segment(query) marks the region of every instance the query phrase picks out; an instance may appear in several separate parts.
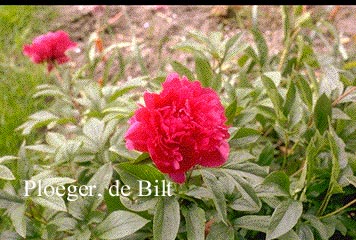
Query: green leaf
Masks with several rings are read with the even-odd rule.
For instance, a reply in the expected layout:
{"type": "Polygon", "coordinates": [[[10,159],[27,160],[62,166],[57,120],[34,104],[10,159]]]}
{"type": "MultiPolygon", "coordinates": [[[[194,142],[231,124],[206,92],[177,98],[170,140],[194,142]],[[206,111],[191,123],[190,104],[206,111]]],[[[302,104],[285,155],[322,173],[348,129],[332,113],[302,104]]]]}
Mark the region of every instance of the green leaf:
{"type": "Polygon", "coordinates": [[[205,214],[204,210],[200,208],[195,204],[191,205],[193,206],[190,206],[182,208],[182,213],[184,216],[186,221],[187,237],[188,240],[204,240],[205,238],[204,232],[205,228],[205,223],[206,219],[205,218],[205,214]]]}
{"type": "Polygon", "coordinates": [[[227,211],[225,197],[223,193],[223,191],[219,184],[217,184],[217,179],[213,174],[208,171],[203,170],[201,171],[203,178],[204,182],[209,190],[211,191],[213,197],[213,201],[214,203],[219,216],[226,224],[227,222],[227,211]]]}
{"type": "Polygon", "coordinates": [[[88,186],[93,185],[97,186],[96,187],[93,192],[93,194],[97,196],[95,197],[87,198],[91,203],[91,210],[95,209],[99,206],[103,199],[105,189],[108,187],[111,181],[113,170],[111,163],[109,162],[99,168],[87,184],[88,186]]]}
{"type": "Polygon", "coordinates": [[[71,217],[68,217],[56,215],[59,216],[52,220],[48,223],[49,225],[52,224],[57,226],[58,227],[57,231],[67,231],[74,230],[76,227],[78,223],[79,222],[75,219],[71,217]]]}
{"type": "Polygon", "coordinates": [[[290,81],[290,84],[287,93],[285,102],[283,108],[283,112],[285,116],[288,116],[289,112],[290,112],[295,101],[296,95],[296,89],[295,85],[293,81],[290,81]]]}
{"type": "MultiPolygon", "coordinates": [[[[340,141],[342,139],[338,138],[338,137],[330,125],[330,132],[332,132],[328,134],[328,138],[330,146],[332,157],[332,166],[330,179],[329,188],[329,193],[332,194],[338,193],[342,193],[342,188],[338,182],[339,177],[340,173],[340,163],[343,160],[338,158],[340,158],[340,153],[345,150],[338,147],[340,146],[337,145],[336,138],[340,141]]],[[[345,161],[344,167],[347,163],[345,161]]]]}
{"type": "Polygon", "coordinates": [[[107,122],[104,130],[102,135],[100,139],[101,144],[103,145],[107,144],[106,143],[114,133],[117,128],[118,124],[118,120],[116,119],[114,119],[107,122]]]}
{"type": "Polygon", "coordinates": [[[26,238],[26,221],[25,212],[26,208],[25,204],[16,204],[11,207],[11,208],[7,210],[8,212],[13,225],[16,231],[21,237],[26,238]]]}
{"type": "Polygon", "coordinates": [[[299,94],[303,102],[308,106],[309,110],[312,110],[313,103],[312,96],[312,91],[310,87],[308,82],[302,77],[301,76],[297,76],[296,79],[296,85],[298,89],[299,94]]]}
{"type": "Polygon", "coordinates": [[[272,71],[268,72],[264,72],[263,75],[271,79],[276,87],[278,87],[280,85],[282,78],[281,73],[277,71],[272,71]]]}
{"type": "Polygon", "coordinates": [[[62,145],[66,142],[66,137],[61,134],[54,132],[48,132],[46,135],[46,141],[49,145],[54,147],[58,147],[62,145]]]}
{"type": "Polygon", "coordinates": [[[268,47],[264,38],[263,35],[259,29],[255,27],[256,28],[252,28],[251,31],[253,35],[255,42],[256,42],[259,56],[259,63],[261,67],[265,65],[265,64],[268,59],[268,47]]]}
{"type": "Polygon", "coordinates": [[[345,168],[347,166],[348,160],[347,154],[345,149],[346,145],[342,138],[340,138],[332,127],[331,125],[330,127],[329,138],[329,142],[332,152],[334,159],[339,165],[341,169],[345,168]]]}
{"type": "MultiPolygon", "coordinates": [[[[67,140],[66,142],[57,149],[55,154],[54,161],[58,164],[71,161],[73,158],[77,153],[78,149],[82,146],[82,142],[77,140],[67,140]]],[[[93,149],[94,149],[98,147],[98,145],[95,145],[95,148],[90,148],[93,149]]],[[[98,150],[94,150],[95,154],[97,151],[98,150]]],[[[82,150],[84,147],[83,145],[83,147],[82,150]]],[[[85,148],[87,147],[86,145],[85,148]]]]}
{"type": "Polygon", "coordinates": [[[134,164],[126,162],[125,163],[121,163],[115,166],[114,168],[119,174],[123,182],[128,185],[133,189],[137,189],[139,188],[138,183],[139,185],[138,180],[145,180],[150,182],[151,184],[156,185],[157,182],[162,182],[160,181],[165,180],[165,176],[156,168],[150,165],[144,164],[134,164]]]}
{"type": "Polygon", "coordinates": [[[26,143],[25,141],[21,144],[18,155],[19,157],[19,158],[17,162],[17,174],[19,177],[19,179],[24,179],[22,180],[28,179],[32,176],[33,168],[32,164],[31,166],[31,160],[30,162],[26,155],[26,151],[25,147],[26,143]]]}
{"type": "Polygon", "coordinates": [[[54,193],[54,195],[52,196],[48,196],[44,195],[41,197],[37,196],[31,197],[31,199],[33,202],[45,207],[48,208],[58,211],[62,211],[66,212],[67,210],[64,200],[59,196],[54,193]]]}
{"type": "Polygon", "coordinates": [[[39,91],[33,95],[33,98],[37,98],[41,96],[47,96],[56,97],[60,97],[64,98],[66,97],[64,93],[61,90],[57,89],[47,89],[39,91]]]}
{"type": "Polygon", "coordinates": [[[104,130],[104,122],[96,118],[90,118],[85,124],[83,128],[83,134],[89,138],[94,144],[97,148],[97,150],[102,148],[102,143],[101,141],[104,130]]]}
{"type": "Polygon", "coordinates": [[[261,105],[257,105],[259,106],[256,106],[256,112],[262,115],[267,118],[274,120],[278,119],[277,118],[275,111],[273,108],[261,105]]]}
{"type": "Polygon", "coordinates": [[[333,119],[351,120],[351,117],[343,111],[341,109],[337,108],[332,108],[332,113],[333,119]]]}
{"type": "Polygon", "coordinates": [[[144,161],[152,161],[150,158],[150,157],[149,153],[143,152],[145,153],[140,154],[137,158],[132,161],[132,163],[136,164],[139,163],[143,162],[144,161]]]}
{"type": "Polygon", "coordinates": [[[109,149],[109,151],[116,153],[119,156],[132,161],[132,162],[136,162],[136,159],[140,157],[142,153],[133,150],[131,151],[128,150],[123,142],[121,142],[121,143],[115,146],[111,146],[109,149]]]}
{"type": "Polygon", "coordinates": [[[104,198],[108,213],[111,213],[118,210],[127,210],[125,206],[121,203],[120,198],[118,196],[114,196],[110,194],[108,190],[106,189],[104,193],[104,198]]]}
{"type": "Polygon", "coordinates": [[[316,146],[316,142],[318,139],[318,134],[316,134],[309,142],[309,143],[306,149],[306,159],[304,165],[303,165],[301,174],[295,185],[294,193],[292,193],[292,195],[303,190],[303,191],[299,199],[303,201],[307,200],[305,195],[306,189],[312,178],[314,174],[315,164],[314,165],[314,160],[318,153],[319,152],[316,146]]]}
{"type": "Polygon", "coordinates": [[[27,135],[33,130],[33,129],[38,128],[45,126],[46,126],[52,122],[53,123],[57,121],[55,120],[60,120],[57,116],[52,113],[48,111],[38,111],[30,116],[28,121],[24,123],[15,130],[21,130],[22,128],[22,134],[27,135]]]}
{"type": "Polygon", "coordinates": [[[250,128],[240,128],[235,134],[232,138],[233,139],[238,139],[247,137],[255,135],[260,135],[260,132],[254,129],[250,128]]]}
{"type": "MultiPolygon", "coordinates": [[[[189,32],[189,36],[190,36],[195,40],[200,43],[201,43],[208,47],[206,48],[209,50],[213,50],[215,48],[211,40],[213,39],[210,39],[214,37],[214,35],[219,38],[219,36],[216,36],[216,32],[212,32],[209,37],[204,34],[203,32],[194,30],[189,32]]],[[[217,35],[220,35],[220,39],[222,37],[220,32],[220,34],[217,35]]],[[[217,40],[220,41],[222,40],[217,40]]]]}
{"type": "Polygon", "coordinates": [[[237,106],[237,102],[235,98],[229,105],[226,109],[225,112],[226,118],[227,116],[227,120],[226,124],[228,125],[231,125],[233,122],[234,118],[236,115],[237,106]]]}
{"type": "Polygon", "coordinates": [[[40,110],[42,111],[39,111],[35,113],[28,117],[31,118],[29,119],[40,121],[45,121],[54,119],[58,119],[58,117],[52,113],[48,111],[40,110]]]}
{"type": "Polygon", "coordinates": [[[26,146],[26,149],[30,150],[35,151],[46,153],[55,153],[56,149],[48,145],[44,144],[39,144],[37,145],[32,145],[26,146]]]}
{"type": "Polygon", "coordinates": [[[179,43],[172,48],[175,49],[190,53],[195,53],[193,54],[203,58],[205,55],[203,54],[207,51],[206,49],[203,45],[198,43],[194,41],[189,40],[182,43],[179,43]]]}
{"type": "Polygon", "coordinates": [[[91,232],[88,226],[83,227],[81,227],[85,229],[78,230],[75,234],[75,235],[71,236],[74,238],[65,238],[65,240],[78,240],[76,239],[85,240],[91,240],[91,232]]]}
{"type": "Polygon", "coordinates": [[[186,76],[189,80],[193,81],[195,78],[193,74],[187,67],[180,63],[176,61],[172,61],[174,62],[171,62],[171,64],[175,72],[176,71],[179,75],[183,76],[186,76]]]}
{"type": "MultiPolygon", "coordinates": [[[[268,167],[264,167],[249,161],[245,161],[249,159],[251,159],[249,155],[243,156],[244,152],[240,152],[236,153],[236,157],[234,157],[235,161],[230,161],[222,167],[223,171],[225,169],[229,170],[229,174],[234,175],[236,175],[243,178],[248,179],[249,182],[258,184],[262,183],[263,180],[267,175],[269,171],[268,167]],[[246,160],[243,158],[246,157],[246,160]]],[[[253,155],[252,158],[254,158],[253,155]]]]}
{"type": "Polygon", "coordinates": [[[139,45],[138,45],[136,37],[134,36],[132,39],[132,48],[136,58],[137,63],[138,62],[141,69],[142,75],[148,75],[149,73],[149,72],[146,66],[147,63],[144,60],[142,56],[141,50],[139,45]]]}
{"type": "Polygon", "coordinates": [[[348,176],[347,179],[347,181],[351,184],[356,188],[356,176],[348,176]]]}
{"type": "Polygon", "coordinates": [[[303,218],[309,221],[311,226],[316,229],[319,234],[319,237],[320,235],[321,239],[326,240],[330,239],[330,238],[333,234],[333,232],[331,232],[328,230],[328,226],[319,220],[316,216],[308,214],[304,214],[306,215],[303,215],[303,218]]]}
{"type": "Polygon", "coordinates": [[[158,200],[157,196],[153,198],[149,196],[147,197],[142,197],[132,200],[134,199],[130,199],[130,197],[127,197],[120,195],[120,201],[126,209],[136,212],[142,212],[147,211],[154,208],[155,207],[158,200]]]}
{"type": "Polygon", "coordinates": [[[355,221],[347,216],[343,215],[344,216],[339,216],[338,219],[340,219],[341,223],[346,227],[349,235],[352,236],[356,236],[356,228],[355,230],[354,225],[355,221]]]}
{"type": "Polygon", "coordinates": [[[149,220],[145,219],[138,215],[127,211],[114,211],[103,221],[95,227],[94,231],[100,239],[115,239],[122,238],[131,234],[135,232],[141,228],[149,222],[149,220]]]}
{"type": "Polygon", "coordinates": [[[253,215],[245,215],[247,216],[243,216],[234,220],[234,226],[240,228],[256,231],[258,231],[266,233],[268,229],[270,222],[271,216],[253,215]]]}
{"type": "Polygon", "coordinates": [[[14,156],[2,156],[4,157],[0,157],[0,164],[6,162],[6,161],[10,161],[16,159],[18,159],[18,157],[14,156]]]}
{"type": "Polygon", "coordinates": [[[68,213],[78,220],[84,220],[89,216],[91,211],[93,211],[92,208],[92,206],[93,200],[89,200],[92,198],[96,199],[94,198],[96,197],[87,198],[79,196],[78,195],[78,199],[75,201],[70,201],[68,204],[68,213]]]}
{"type": "Polygon", "coordinates": [[[314,240],[314,235],[309,225],[303,224],[302,223],[299,227],[298,232],[297,232],[300,239],[301,240],[314,240]]]}
{"type": "Polygon", "coordinates": [[[210,231],[206,239],[207,240],[234,240],[234,229],[230,226],[228,226],[224,224],[221,222],[217,223],[214,223],[211,227],[210,231]]]}
{"type": "Polygon", "coordinates": [[[239,192],[242,196],[242,198],[238,198],[232,203],[229,206],[235,210],[239,211],[258,212],[261,208],[262,204],[260,200],[257,196],[252,186],[245,180],[230,170],[224,170],[223,173],[228,177],[229,181],[233,183],[239,192]]]}
{"type": "Polygon", "coordinates": [[[273,104],[275,109],[280,110],[284,109],[283,108],[283,99],[278,90],[275,84],[272,80],[272,79],[263,75],[261,79],[263,84],[266,89],[268,97],[270,98],[273,104]]]}
{"type": "Polygon", "coordinates": [[[300,240],[299,236],[298,236],[294,230],[291,230],[289,231],[285,234],[279,237],[278,239],[281,240],[300,240]]]}
{"type": "Polygon", "coordinates": [[[244,50],[248,45],[246,44],[240,44],[242,39],[243,39],[243,35],[242,33],[238,33],[232,37],[226,42],[225,47],[225,54],[224,52],[225,59],[223,60],[227,61],[234,57],[240,52],[244,50]]]}
{"type": "Polygon", "coordinates": [[[3,231],[5,232],[1,232],[0,235],[0,239],[3,240],[19,240],[20,237],[16,232],[12,231],[3,231]]]}
{"type": "Polygon", "coordinates": [[[354,68],[356,68],[356,61],[348,61],[350,62],[346,62],[343,66],[344,69],[346,70],[350,70],[354,68]]]}
{"type": "MultiPolygon", "coordinates": [[[[258,63],[259,61],[257,54],[254,49],[250,46],[249,46],[245,49],[246,55],[247,56],[248,56],[253,59],[254,62],[248,67],[251,68],[256,64],[254,63],[258,63]]],[[[238,63],[241,64],[244,60],[245,62],[248,60],[241,58],[239,59],[242,60],[238,63]]]]}
{"type": "Polygon", "coordinates": [[[221,59],[223,58],[222,47],[223,47],[222,43],[223,39],[223,35],[222,32],[216,31],[210,33],[207,39],[208,39],[207,46],[208,44],[208,49],[212,56],[216,59],[221,59]]]}
{"type": "Polygon", "coordinates": [[[231,137],[230,143],[238,146],[254,143],[258,140],[261,135],[261,133],[255,129],[242,127],[231,137]]]}
{"type": "Polygon", "coordinates": [[[147,78],[145,77],[139,77],[132,79],[127,81],[127,82],[122,83],[118,86],[107,86],[103,87],[103,91],[104,95],[109,95],[109,101],[112,102],[114,101],[125,94],[131,90],[136,89],[145,85],[144,82],[145,84],[144,80],[147,78]]]}
{"type": "Polygon", "coordinates": [[[325,93],[320,96],[320,97],[317,101],[314,110],[314,119],[316,127],[322,135],[328,127],[329,123],[329,119],[331,119],[332,112],[332,108],[330,99],[327,97],[325,93]]]}
{"type": "Polygon", "coordinates": [[[287,176],[285,172],[281,171],[275,171],[277,172],[273,172],[266,177],[263,183],[263,185],[269,186],[270,185],[271,185],[277,188],[277,191],[280,191],[286,194],[287,196],[291,194],[289,193],[290,181],[288,176],[287,176]]]}
{"type": "Polygon", "coordinates": [[[202,198],[212,199],[213,197],[211,192],[207,189],[203,187],[194,187],[185,193],[187,194],[185,195],[191,196],[198,199],[204,199],[202,198]]]}
{"type": "Polygon", "coordinates": [[[281,6],[281,12],[283,24],[284,34],[284,38],[283,42],[287,42],[286,41],[290,36],[291,27],[290,16],[290,6],[281,6]]]}
{"type": "Polygon", "coordinates": [[[15,178],[15,177],[9,168],[5,167],[7,166],[0,165],[0,179],[9,180],[14,180],[15,178]]]}
{"type": "MultiPolygon", "coordinates": [[[[55,186],[68,184],[73,183],[77,180],[66,177],[52,177],[52,172],[50,171],[44,171],[32,177],[31,180],[36,182],[37,181],[41,180],[41,188],[43,189],[47,186],[55,186]]],[[[39,186],[35,187],[38,188],[39,186]]]]}
{"type": "Polygon", "coordinates": [[[323,72],[323,76],[320,82],[320,94],[325,93],[327,96],[331,98],[331,94],[333,90],[336,90],[336,95],[339,96],[342,92],[344,87],[342,82],[340,80],[339,74],[337,69],[333,66],[331,65],[327,65],[322,68],[323,72]]]}
{"type": "Polygon", "coordinates": [[[178,202],[175,197],[163,197],[159,199],[157,204],[156,209],[153,220],[153,240],[175,240],[177,235],[180,223],[180,207],[178,202]]]}
{"type": "Polygon", "coordinates": [[[201,82],[204,87],[209,87],[212,85],[213,75],[213,71],[208,61],[204,58],[196,57],[195,60],[195,70],[197,75],[197,79],[201,82]]]}
{"type": "Polygon", "coordinates": [[[268,230],[266,233],[266,240],[269,240],[277,238],[283,235],[292,229],[297,223],[303,211],[303,206],[301,202],[299,202],[291,200],[286,200],[288,201],[281,202],[274,211],[272,215],[268,230]]]}
{"type": "Polygon", "coordinates": [[[14,203],[22,203],[25,201],[19,197],[19,196],[11,194],[6,191],[0,189],[0,206],[4,205],[5,206],[12,205],[14,203]],[[3,203],[5,204],[2,204],[3,203]]]}
{"type": "Polygon", "coordinates": [[[272,146],[271,142],[268,141],[263,149],[260,154],[258,158],[257,163],[262,166],[269,166],[272,162],[274,158],[274,152],[275,148],[272,146]]]}

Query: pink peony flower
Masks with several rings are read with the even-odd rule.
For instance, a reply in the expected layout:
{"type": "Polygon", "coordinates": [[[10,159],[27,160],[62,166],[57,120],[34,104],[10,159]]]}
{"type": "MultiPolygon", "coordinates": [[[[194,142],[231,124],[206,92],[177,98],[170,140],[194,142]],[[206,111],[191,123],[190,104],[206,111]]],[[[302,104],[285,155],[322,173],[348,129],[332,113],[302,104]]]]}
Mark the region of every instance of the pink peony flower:
{"type": "Polygon", "coordinates": [[[227,138],[229,137],[228,128],[225,123],[227,119],[224,114],[224,109],[216,92],[210,88],[203,88],[199,81],[190,82],[185,76],[181,80],[177,73],[173,73],[168,76],[163,84],[163,88],[162,92],[158,94],[146,92],[144,94],[145,107],[141,105],[129,122],[131,126],[125,134],[126,144],[127,148],[149,153],[155,165],[160,171],[169,175],[171,179],[178,183],[183,183],[185,180],[185,173],[196,165],[200,165],[206,167],[216,167],[225,163],[228,157],[229,149],[227,138]]]}
{"type": "Polygon", "coordinates": [[[69,57],[64,54],[69,49],[77,46],[77,43],[71,41],[68,34],[61,30],[54,32],[50,32],[46,34],[36,37],[33,41],[31,45],[24,45],[23,50],[24,55],[29,56],[33,62],[38,64],[40,63],[47,62],[48,66],[48,71],[51,71],[55,62],[59,64],[62,64],[69,61],[69,57]]]}

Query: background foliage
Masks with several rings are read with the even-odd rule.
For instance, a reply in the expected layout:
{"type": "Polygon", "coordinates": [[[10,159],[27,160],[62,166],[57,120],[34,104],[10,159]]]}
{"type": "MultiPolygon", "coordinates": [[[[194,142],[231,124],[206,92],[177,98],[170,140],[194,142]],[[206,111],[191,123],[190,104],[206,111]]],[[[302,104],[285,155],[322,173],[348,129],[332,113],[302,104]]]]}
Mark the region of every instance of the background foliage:
{"type": "Polygon", "coordinates": [[[12,154],[16,154],[23,138],[19,132],[14,131],[17,127],[25,121],[28,115],[42,108],[43,100],[38,100],[31,98],[35,91],[36,86],[46,81],[47,77],[43,73],[43,69],[39,68],[34,68],[32,63],[22,55],[22,46],[28,39],[48,30],[48,22],[56,16],[54,11],[47,7],[23,6],[0,6],[0,29],[1,33],[0,40],[0,92],[2,93],[0,99],[0,124],[1,128],[0,135],[0,155],[12,154]]]}
{"type": "Polygon", "coordinates": [[[97,49],[96,41],[100,35],[91,35],[84,51],[87,60],[78,68],[58,67],[45,84],[39,85],[33,97],[47,100],[47,106],[31,115],[18,129],[26,136],[37,136],[22,143],[17,155],[0,157],[0,206],[2,213],[0,225],[1,239],[238,239],[355,239],[356,166],[355,145],[356,114],[354,61],[345,50],[333,26],[322,19],[316,21],[300,7],[281,7],[284,31],[284,48],[277,54],[270,53],[263,34],[259,29],[257,19],[251,30],[254,40],[253,44],[243,43],[241,33],[228,38],[221,32],[212,32],[207,35],[194,31],[173,48],[194,59],[192,66],[185,62],[173,61],[169,64],[175,71],[192,79],[198,79],[204,86],[213,88],[218,92],[225,107],[231,134],[229,141],[231,149],[228,162],[220,168],[198,168],[191,171],[189,179],[182,185],[174,184],[174,197],[138,197],[137,180],[154,181],[168,179],[153,166],[147,154],[126,150],[123,137],[128,127],[127,121],[142,100],[142,91],[159,92],[166,74],[151,75],[146,69],[140,46],[134,37],[131,43],[117,43],[101,51],[97,49]],[[68,201],[65,197],[38,197],[35,190],[29,197],[23,197],[24,183],[26,179],[41,180],[46,184],[59,185],[68,184],[87,185],[96,184],[96,197],[80,198],[76,201],[68,201]],[[116,180],[133,187],[132,196],[111,197],[106,189],[116,180]],[[131,64],[139,64],[142,76],[129,79],[124,70],[131,64]],[[329,51],[323,54],[315,52],[313,43],[321,40],[329,51]],[[110,74],[109,70],[114,67],[120,69],[119,74],[110,74]],[[130,56],[123,55],[121,51],[131,47],[130,56]],[[99,78],[96,69],[101,69],[99,78]]]}

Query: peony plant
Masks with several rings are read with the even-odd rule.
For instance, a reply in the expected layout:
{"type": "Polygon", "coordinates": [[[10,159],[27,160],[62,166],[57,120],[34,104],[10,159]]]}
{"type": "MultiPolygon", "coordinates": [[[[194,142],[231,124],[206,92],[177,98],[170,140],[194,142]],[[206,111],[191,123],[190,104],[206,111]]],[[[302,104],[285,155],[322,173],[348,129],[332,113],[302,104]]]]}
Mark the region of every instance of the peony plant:
{"type": "Polygon", "coordinates": [[[35,97],[45,97],[48,103],[43,109],[31,115],[18,129],[25,137],[36,132],[39,139],[32,142],[24,141],[17,156],[0,156],[0,239],[152,239],[156,240],[267,239],[356,239],[355,225],[356,181],[355,133],[356,118],[354,58],[346,52],[335,31],[323,32],[322,26],[333,29],[326,21],[313,22],[311,16],[300,6],[281,6],[284,29],[283,49],[274,55],[270,53],[262,32],[255,26],[249,31],[255,43],[246,43],[241,33],[228,37],[220,32],[213,32],[208,35],[193,31],[173,48],[190,56],[194,63],[172,61],[164,73],[147,73],[137,41],[118,43],[106,47],[99,30],[92,34],[82,50],[86,57],[84,62],[73,64],[66,51],[77,46],[64,31],[51,32],[35,38],[31,45],[24,46],[23,52],[35,63],[47,63],[48,83],[39,86],[35,97]],[[317,52],[312,43],[335,33],[328,54],[317,52]],[[125,72],[126,64],[138,64],[143,75],[133,78],[125,72]],[[132,55],[126,55],[128,46],[132,55]]]}

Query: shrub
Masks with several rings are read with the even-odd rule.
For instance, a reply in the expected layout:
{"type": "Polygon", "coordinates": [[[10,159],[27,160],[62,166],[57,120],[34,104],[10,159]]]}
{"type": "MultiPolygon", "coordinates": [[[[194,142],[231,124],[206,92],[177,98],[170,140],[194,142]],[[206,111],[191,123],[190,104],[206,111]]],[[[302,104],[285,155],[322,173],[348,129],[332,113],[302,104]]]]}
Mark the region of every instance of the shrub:
{"type": "MultiPolygon", "coordinates": [[[[334,235],[356,238],[354,217],[356,186],[355,130],[356,124],[355,82],[354,63],[338,40],[329,55],[321,55],[313,50],[313,42],[324,37],[321,26],[333,27],[324,21],[314,22],[308,13],[303,12],[301,7],[281,7],[284,24],[284,48],[276,55],[270,54],[262,33],[255,24],[251,30],[255,44],[247,44],[240,33],[226,39],[221,32],[213,32],[208,35],[192,31],[187,39],[175,46],[175,50],[185,52],[194,58],[194,67],[175,61],[170,64],[174,71],[190,80],[198,80],[203,87],[217,93],[224,107],[229,135],[228,141],[230,150],[226,163],[216,167],[189,166],[183,184],[172,182],[169,177],[161,172],[151,150],[158,138],[143,147],[133,147],[144,152],[126,149],[125,135],[130,125],[128,121],[143,102],[144,90],[159,94],[167,74],[156,76],[149,75],[125,79],[123,74],[110,74],[110,63],[117,63],[119,70],[122,62],[114,62],[122,49],[131,45],[126,43],[114,44],[103,50],[96,48],[97,35],[93,35],[86,48],[87,58],[80,68],[70,68],[65,65],[57,66],[52,70],[51,82],[39,86],[35,97],[47,97],[48,107],[31,115],[18,129],[26,135],[39,131],[43,133],[36,141],[22,144],[18,156],[5,156],[0,159],[0,207],[6,210],[1,221],[2,239],[29,238],[54,239],[288,239],[329,239],[334,235]],[[103,71],[96,71],[104,64],[103,71]],[[79,191],[84,196],[76,196],[79,191]]],[[[183,133],[181,140],[168,146],[182,150],[189,145],[183,133]]],[[[161,130],[165,123],[158,126],[140,130],[141,134],[161,130]]],[[[154,104],[155,94],[146,94],[145,105],[154,104]]],[[[161,110],[158,118],[150,117],[147,121],[168,120],[161,110]]],[[[179,109],[188,109],[187,104],[173,112],[179,120],[179,109]]],[[[138,46],[134,45],[135,56],[141,57],[138,46]]],[[[206,105],[214,107],[211,103],[215,99],[206,99],[206,105]]],[[[209,112],[205,110],[201,116],[203,120],[209,112]]],[[[167,163],[176,157],[167,155],[167,163]]],[[[205,144],[204,138],[196,149],[205,144]]]]}

